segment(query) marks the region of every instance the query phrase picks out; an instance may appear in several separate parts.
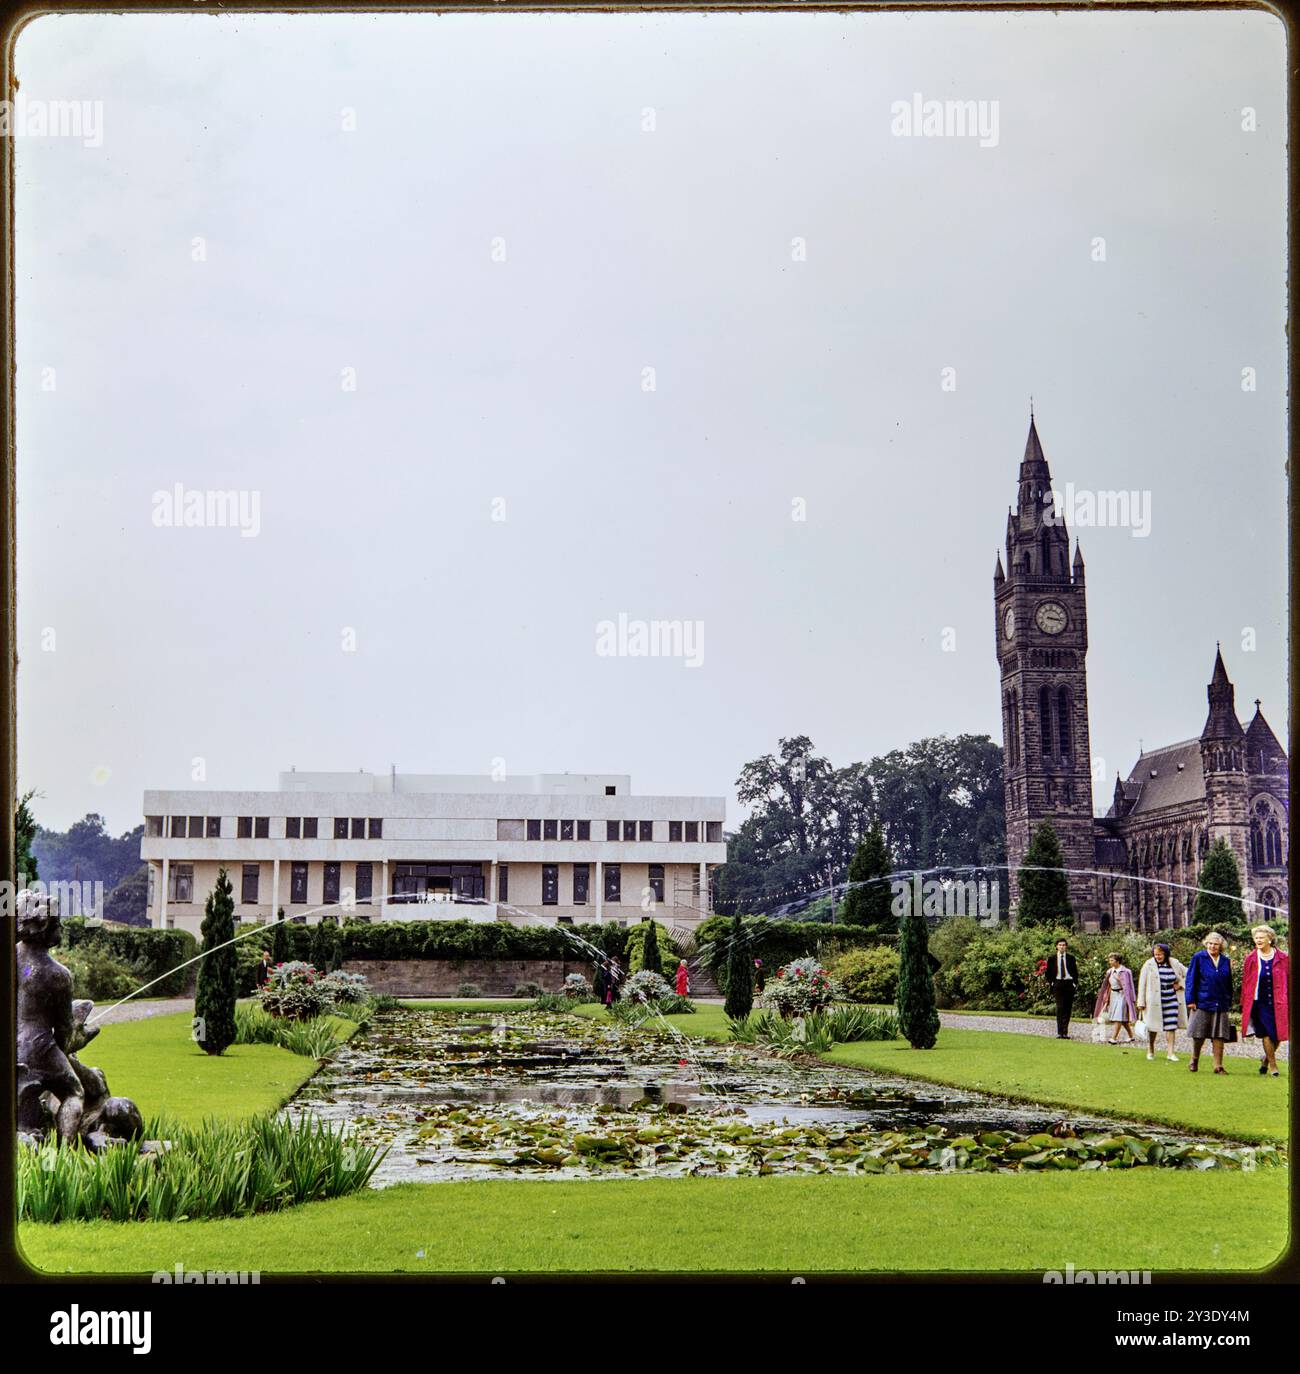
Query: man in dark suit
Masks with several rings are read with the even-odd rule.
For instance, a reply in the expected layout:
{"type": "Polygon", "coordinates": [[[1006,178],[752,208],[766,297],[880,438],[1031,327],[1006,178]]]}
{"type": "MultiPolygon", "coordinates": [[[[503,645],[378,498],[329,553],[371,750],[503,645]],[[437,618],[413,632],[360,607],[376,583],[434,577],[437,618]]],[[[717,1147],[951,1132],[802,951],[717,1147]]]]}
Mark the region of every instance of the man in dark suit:
{"type": "Polygon", "coordinates": [[[1056,1004],[1057,1039],[1068,1039],[1070,1015],[1078,986],[1078,969],[1076,960],[1068,951],[1068,942],[1063,938],[1057,941],[1055,953],[1049,957],[1044,975],[1051,985],[1056,1004]]]}
{"type": "Polygon", "coordinates": [[[268,981],[272,967],[270,951],[262,950],[261,957],[255,971],[255,981],[257,988],[261,987],[268,981]]]}

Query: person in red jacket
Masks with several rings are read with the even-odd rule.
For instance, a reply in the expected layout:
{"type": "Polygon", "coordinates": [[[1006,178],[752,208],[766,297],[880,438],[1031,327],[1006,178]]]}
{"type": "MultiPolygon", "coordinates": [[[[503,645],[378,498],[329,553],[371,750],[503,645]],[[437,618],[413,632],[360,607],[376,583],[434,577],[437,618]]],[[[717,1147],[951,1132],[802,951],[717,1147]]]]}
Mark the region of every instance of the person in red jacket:
{"type": "Polygon", "coordinates": [[[1242,1028],[1244,1034],[1256,1036],[1261,1040],[1264,1055],[1259,1072],[1279,1076],[1276,1058],[1277,1046],[1289,1039],[1289,958],[1276,945],[1275,932],[1266,924],[1252,929],[1255,947],[1244,960],[1242,983],[1242,1028]]]}
{"type": "Polygon", "coordinates": [[[689,977],[687,965],[685,960],[681,960],[676,971],[676,992],[678,996],[685,997],[689,994],[689,977]]]}

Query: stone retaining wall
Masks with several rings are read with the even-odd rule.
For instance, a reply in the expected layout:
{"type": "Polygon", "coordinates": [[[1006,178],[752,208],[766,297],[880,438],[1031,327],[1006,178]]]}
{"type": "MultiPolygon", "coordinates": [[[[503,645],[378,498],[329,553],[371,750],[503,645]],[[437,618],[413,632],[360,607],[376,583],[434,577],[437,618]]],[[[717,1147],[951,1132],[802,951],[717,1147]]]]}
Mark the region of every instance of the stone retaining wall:
{"type": "Polygon", "coordinates": [[[461,961],[413,959],[345,960],[343,967],[347,972],[363,974],[375,993],[406,997],[457,997],[461,983],[474,983],[484,997],[507,997],[512,995],[517,984],[532,982],[539,984],[544,991],[559,992],[568,973],[579,972],[590,981],[593,971],[589,962],[576,960],[492,960],[472,959],[461,961]]]}

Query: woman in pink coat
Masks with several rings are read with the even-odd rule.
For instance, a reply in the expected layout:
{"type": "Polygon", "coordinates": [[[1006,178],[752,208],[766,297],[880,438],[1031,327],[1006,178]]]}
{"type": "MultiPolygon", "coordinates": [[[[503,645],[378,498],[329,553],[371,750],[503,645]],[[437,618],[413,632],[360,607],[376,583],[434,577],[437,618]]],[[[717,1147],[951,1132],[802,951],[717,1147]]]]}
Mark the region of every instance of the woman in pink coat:
{"type": "Polygon", "coordinates": [[[1277,1046],[1289,1039],[1289,958],[1276,945],[1275,933],[1268,925],[1260,925],[1251,930],[1255,947],[1244,960],[1242,982],[1242,1033],[1260,1038],[1264,1056],[1259,1073],[1279,1076],[1276,1058],[1277,1046]]]}
{"type": "Polygon", "coordinates": [[[1132,1027],[1137,1018],[1136,1003],[1132,973],[1124,964],[1122,955],[1113,952],[1108,957],[1108,968],[1097,997],[1094,1010],[1094,1018],[1101,1019],[1113,1025],[1114,1029],[1108,1043],[1118,1044],[1121,1027],[1127,1034],[1129,1043],[1135,1042],[1132,1027]]]}
{"type": "Polygon", "coordinates": [[[681,960],[676,971],[675,989],[678,996],[685,997],[689,994],[689,977],[687,965],[685,960],[681,960]]]}

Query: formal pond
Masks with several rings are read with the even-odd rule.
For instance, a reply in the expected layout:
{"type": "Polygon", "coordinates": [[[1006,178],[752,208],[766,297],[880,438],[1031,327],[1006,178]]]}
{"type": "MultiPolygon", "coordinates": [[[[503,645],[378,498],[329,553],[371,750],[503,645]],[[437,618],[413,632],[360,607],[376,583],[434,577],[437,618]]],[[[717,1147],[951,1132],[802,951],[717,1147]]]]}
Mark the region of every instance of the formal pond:
{"type": "Polygon", "coordinates": [[[490,1014],[402,1007],[383,1013],[330,1059],[284,1110],[294,1119],[306,1112],[347,1128],[360,1142],[388,1148],[373,1181],[378,1188],[399,1181],[516,1177],[582,1178],[803,1173],[894,1173],[906,1170],[985,1171],[1135,1167],[1251,1168],[1281,1163],[1280,1152],[1191,1139],[1177,1132],[863,1072],[806,1059],[793,1063],[752,1048],[688,1039],[665,1021],[634,1029],[572,1015],[524,1010],[490,1014]]]}

